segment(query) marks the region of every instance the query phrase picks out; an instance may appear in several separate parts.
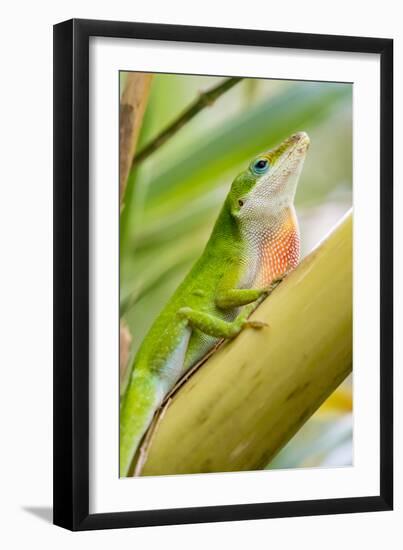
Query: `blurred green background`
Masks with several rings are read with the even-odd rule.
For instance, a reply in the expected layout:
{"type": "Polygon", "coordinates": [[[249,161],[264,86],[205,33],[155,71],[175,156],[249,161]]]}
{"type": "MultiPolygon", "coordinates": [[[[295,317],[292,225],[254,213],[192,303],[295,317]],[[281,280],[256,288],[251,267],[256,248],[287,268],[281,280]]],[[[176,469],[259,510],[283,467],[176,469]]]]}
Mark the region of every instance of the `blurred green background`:
{"type": "MultiPolygon", "coordinates": [[[[253,79],[245,79],[201,112],[162,147],[130,173],[120,225],[120,290],[121,314],[132,335],[131,357],[135,353],[154,319],[203,249],[232,180],[247,165],[253,156],[276,145],[292,133],[303,130],[310,135],[311,145],[298,188],[296,203],[302,238],[302,256],[306,255],[328,232],[352,205],[352,88],[351,84],[253,79]]],[[[352,385],[349,377],[267,467],[280,468],[326,466],[343,466],[352,464],[352,385]]],[[[197,76],[160,74],[154,78],[137,148],[138,152],[204,91],[218,84],[223,78],[197,76]]],[[[121,92],[127,75],[121,72],[121,92]]]]}

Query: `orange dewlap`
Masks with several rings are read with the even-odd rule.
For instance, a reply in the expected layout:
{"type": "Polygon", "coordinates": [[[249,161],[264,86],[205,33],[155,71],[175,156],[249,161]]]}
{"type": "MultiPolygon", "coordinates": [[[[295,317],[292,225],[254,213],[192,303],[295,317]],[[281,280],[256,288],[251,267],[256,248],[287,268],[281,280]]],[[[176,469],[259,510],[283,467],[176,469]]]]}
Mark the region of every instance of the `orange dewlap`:
{"type": "Polygon", "coordinates": [[[300,257],[300,241],[298,223],[296,219],[295,213],[290,211],[275,228],[267,231],[261,241],[260,256],[260,266],[255,283],[255,286],[259,288],[267,286],[274,280],[289,271],[294,269],[298,265],[300,257]]]}

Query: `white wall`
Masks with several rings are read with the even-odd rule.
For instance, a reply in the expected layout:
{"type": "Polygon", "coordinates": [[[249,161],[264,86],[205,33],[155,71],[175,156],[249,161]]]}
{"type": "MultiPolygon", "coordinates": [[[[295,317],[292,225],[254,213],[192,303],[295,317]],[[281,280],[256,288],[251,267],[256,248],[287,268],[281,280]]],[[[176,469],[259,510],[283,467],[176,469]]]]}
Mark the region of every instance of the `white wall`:
{"type": "MultiPolygon", "coordinates": [[[[1,468],[0,501],[0,540],[8,538],[5,548],[22,548],[24,544],[36,548],[86,548],[89,543],[100,548],[134,545],[138,548],[197,548],[227,546],[234,548],[257,547],[305,548],[316,549],[398,547],[403,519],[403,494],[401,469],[396,471],[396,512],[292,519],[72,534],[52,526],[25,509],[35,507],[45,516],[51,501],[51,283],[51,200],[51,165],[52,143],[51,118],[52,66],[52,24],[73,17],[145,21],[353,35],[395,37],[396,97],[403,96],[403,35],[398,1],[387,0],[375,5],[365,1],[340,0],[330,3],[308,0],[225,2],[206,0],[200,2],[152,0],[148,2],[74,0],[54,2],[37,1],[4,3],[2,11],[1,47],[0,124],[2,139],[0,201],[1,249],[0,320],[1,324],[0,367],[1,468]]],[[[396,437],[396,466],[403,464],[402,417],[402,369],[396,368],[396,437]]],[[[395,213],[403,207],[401,185],[396,190],[395,213]]],[[[402,130],[402,103],[396,107],[397,130],[402,130]]],[[[402,134],[397,131],[395,151],[403,150],[402,134]]],[[[395,181],[402,181],[402,165],[398,157],[395,181]]],[[[396,366],[401,358],[402,344],[397,341],[396,366]]],[[[396,231],[401,234],[402,224],[397,218],[396,231]]],[[[400,265],[395,279],[403,279],[400,265]]],[[[401,305],[401,296],[396,296],[396,303],[401,305]]],[[[402,331],[400,321],[395,334],[402,331]]]]}

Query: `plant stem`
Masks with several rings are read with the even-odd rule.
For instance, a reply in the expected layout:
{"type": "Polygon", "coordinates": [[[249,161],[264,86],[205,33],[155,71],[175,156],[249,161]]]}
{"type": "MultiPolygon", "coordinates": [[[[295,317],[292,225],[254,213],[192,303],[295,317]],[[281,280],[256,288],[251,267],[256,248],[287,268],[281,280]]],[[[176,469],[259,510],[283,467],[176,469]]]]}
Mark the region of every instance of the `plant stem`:
{"type": "Polygon", "coordinates": [[[318,248],[314,250],[253,314],[252,319],[267,322],[269,326],[260,330],[247,329],[234,340],[224,345],[172,396],[172,400],[156,430],[146,454],[141,475],[164,475],[263,469],[275,455],[292,437],[352,370],[352,218],[351,213],[318,248]]]}
{"type": "Polygon", "coordinates": [[[211,106],[222,95],[233,87],[243,79],[240,77],[233,77],[225,80],[213,88],[200,94],[199,98],[194,102],[184,111],[167,127],[159,134],[134,157],[132,162],[131,169],[138,165],[164,144],[180,130],[183,126],[197,115],[201,111],[205,108],[211,106]]]}
{"type": "Polygon", "coordinates": [[[147,73],[129,72],[127,76],[120,103],[119,140],[119,161],[120,205],[122,206],[128,176],[143,118],[149,94],[152,75],[147,73]]]}

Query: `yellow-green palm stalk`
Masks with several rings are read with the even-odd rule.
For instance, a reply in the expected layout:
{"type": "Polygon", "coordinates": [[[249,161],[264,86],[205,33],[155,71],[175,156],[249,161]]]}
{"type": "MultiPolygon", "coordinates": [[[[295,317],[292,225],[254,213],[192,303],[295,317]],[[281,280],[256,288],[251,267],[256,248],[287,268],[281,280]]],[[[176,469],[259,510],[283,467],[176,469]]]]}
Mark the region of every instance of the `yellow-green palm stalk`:
{"type": "Polygon", "coordinates": [[[352,365],[352,217],[350,213],[327,239],[302,262],[258,309],[252,318],[267,322],[270,327],[259,331],[244,331],[233,341],[223,346],[183,387],[174,398],[152,438],[141,474],[148,475],[250,470],[263,468],[296,432],[351,371],[352,365]]]}

